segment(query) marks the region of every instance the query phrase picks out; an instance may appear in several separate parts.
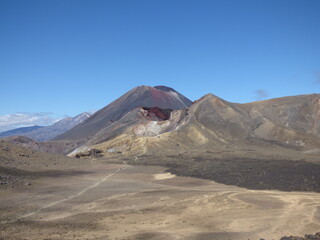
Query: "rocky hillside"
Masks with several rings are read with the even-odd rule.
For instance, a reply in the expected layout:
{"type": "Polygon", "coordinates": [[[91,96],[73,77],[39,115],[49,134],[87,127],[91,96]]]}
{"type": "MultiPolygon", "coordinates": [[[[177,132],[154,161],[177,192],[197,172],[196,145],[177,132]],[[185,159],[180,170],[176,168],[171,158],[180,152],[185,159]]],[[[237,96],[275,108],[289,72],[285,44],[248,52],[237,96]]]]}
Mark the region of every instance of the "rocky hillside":
{"type": "Polygon", "coordinates": [[[65,155],[75,148],[82,144],[82,142],[74,141],[36,141],[24,136],[13,136],[5,138],[2,141],[12,143],[18,146],[34,151],[46,153],[60,154],[65,155]]]}
{"type": "Polygon", "coordinates": [[[20,187],[27,188],[31,185],[30,181],[40,176],[38,174],[49,175],[51,171],[46,171],[49,169],[56,168],[58,165],[63,167],[68,164],[72,163],[73,159],[61,155],[44,153],[29,149],[30,148],[25,148],[20,145],[1,140],[0,143],[0,191],[6,189],[10,189],[20,187]],[[37,171],[44,171],[41,173],[37,173],[37,171]]]}

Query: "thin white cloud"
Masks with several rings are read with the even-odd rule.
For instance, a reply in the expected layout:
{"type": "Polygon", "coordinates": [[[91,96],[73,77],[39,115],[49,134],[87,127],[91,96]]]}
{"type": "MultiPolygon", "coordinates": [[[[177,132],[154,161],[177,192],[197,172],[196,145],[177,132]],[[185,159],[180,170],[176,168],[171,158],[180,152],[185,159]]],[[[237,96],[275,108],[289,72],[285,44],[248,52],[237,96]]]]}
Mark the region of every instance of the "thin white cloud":
{"type": "Polygon", "coordinates": [[[4,131],[16,128],[23,127],[38,125],[43,126],[50,125],[56,122],[61,119],[54,118],[52,113],[16,113],[12,114],[9,114],[0,116],[0,131],[4,131]]]}
{"type": "Polygon", "coordinates": [[[254,91],[256,101],[257,100],[261,100],[267,98],[269,95],[267,91],[263,89],[259,89],[254,91]]]}

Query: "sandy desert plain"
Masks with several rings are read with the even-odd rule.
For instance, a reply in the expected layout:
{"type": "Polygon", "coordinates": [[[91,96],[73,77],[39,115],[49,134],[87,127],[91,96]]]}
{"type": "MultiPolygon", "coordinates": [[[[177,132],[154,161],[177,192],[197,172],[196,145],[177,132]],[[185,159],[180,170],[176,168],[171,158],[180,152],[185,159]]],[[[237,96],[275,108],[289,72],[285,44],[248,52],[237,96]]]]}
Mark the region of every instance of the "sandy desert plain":
{"type": "Polygon", "coordinates": [[[231,240],[278,239],[283,236],[293,235],[302,236],[307,233],[314,233],[320,230],[320,194],[313,192],[292,192],[257,190],[251,190],[217,183],[213,181],[189,177],[176,176],[165,171],[165,167],[129,165],[125,162],[119,163],[114,159],[107,158],[91,159],[80,159],[51,155],[47,161],[43,161],[45,154],[34,152],[26,154],[24,150],[2,142],[2,148],[19,157],[9,158],[9,153],[2,159],[1,172],[2,179],[9,179],[6,184],[1,185],[0,212],[0,240],[20,239],[131,239],[210,239],[231,240]]]}

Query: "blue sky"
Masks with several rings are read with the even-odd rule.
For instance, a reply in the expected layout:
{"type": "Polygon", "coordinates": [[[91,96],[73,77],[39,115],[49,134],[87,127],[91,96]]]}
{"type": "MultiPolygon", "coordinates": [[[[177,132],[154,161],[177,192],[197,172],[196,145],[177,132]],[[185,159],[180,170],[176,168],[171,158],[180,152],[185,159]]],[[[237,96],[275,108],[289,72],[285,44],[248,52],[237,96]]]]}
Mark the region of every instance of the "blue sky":
{"type": "Polygon", "coordinates": [[[37,116],[44,116],[48,124],[67,115],[73,116],[85,111],[98,110],[137,85],[164,85],[172,87],[192,100],[196,100],[207,93],[212,93],[229,101],[242,103],[263,99],[285,96],[320,92],[320,0],[251,0],[220,0],[117,0],[109,1],[85,0],[38,0],[0,0],[0,130],[26,125],[37,124],[37,120],[27,124],[13,125],[13,116],[25,114],[26,118],[37,116]]]}

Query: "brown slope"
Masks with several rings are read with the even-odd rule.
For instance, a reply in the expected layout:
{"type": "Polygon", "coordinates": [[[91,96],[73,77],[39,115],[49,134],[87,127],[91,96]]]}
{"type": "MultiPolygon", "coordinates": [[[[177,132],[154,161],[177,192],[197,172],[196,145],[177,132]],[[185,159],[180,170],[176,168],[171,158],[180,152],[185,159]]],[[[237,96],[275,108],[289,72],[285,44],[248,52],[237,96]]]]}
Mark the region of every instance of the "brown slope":
{"type": "Polygon", "coordinates": [[[320,116],[320,94],[293,96],[267,100],[265,101],[242,104],[231,103],[209,94],[199,101],[191,106],[189,111],[193,115],[192,125],[199,125],[207,130],[210,130],[228,143],[244,142],[245,141],[256,142],[259,140],[273,141],[283,146],[304,149],[320,148],[320,116]]]}
{"type": "Polygon", "coordinates": [[[111,125],[129,112],[138,107],[156,107],[170,109],[183,109],[189,107],[192,103],[191,101],[173,89],[163,86],[150,87],[146,86],[140,86],[133,89],[94,114],[87,120],[70,130],[55,138],[55,140],[63,140],[86,139],[84,138],[90,139],[101,130],[111,125]]]}
{"type": "Polygon", "coordinates": [[[184,124],[179,126],[181,134],[186,134],[186,131],[196,131],[199,138],[198,145],[229,144],[249,144],[270,142],[281,146],[303,150],[316,148],[320,148],[320,136],[319,131],[320,117],[320,95],[316,94],[287,97],[245,104],[239,104],[226,101],[211,94],[208,94],[193,104],[188,110],[188,121],[184,121],[184,124]]]}
{"type": "Polygon", "coordinates": [[[299,150],[307,150],[316,148],[320,149],[319,120],[319,110],[320,94],[313,94],[309,95],[305,95],[286,97],[244,104],[231,103],[210,95],[200,102],[196,108],[201,110],[194,113],[196,121],[193,121],[193,124],[200,122],[201,126],[217,134],[225,140],[229,144],[244,145],[256,144],[263,146],[269,144],[299,150]]]}
{"type": "Polygon", "coordinates": [[[256,120],[258,124],[257,128],[253,129],[254,136],[265,139],[280,141],[290,146],[294,146],[303,148],[314,147],[319,147],[320,139],[320,94],[313,94],[309,95],[305,95],[286,97],[251,103],[245,104],[244,106],[247,110],[251,118],[256,120]]]}

